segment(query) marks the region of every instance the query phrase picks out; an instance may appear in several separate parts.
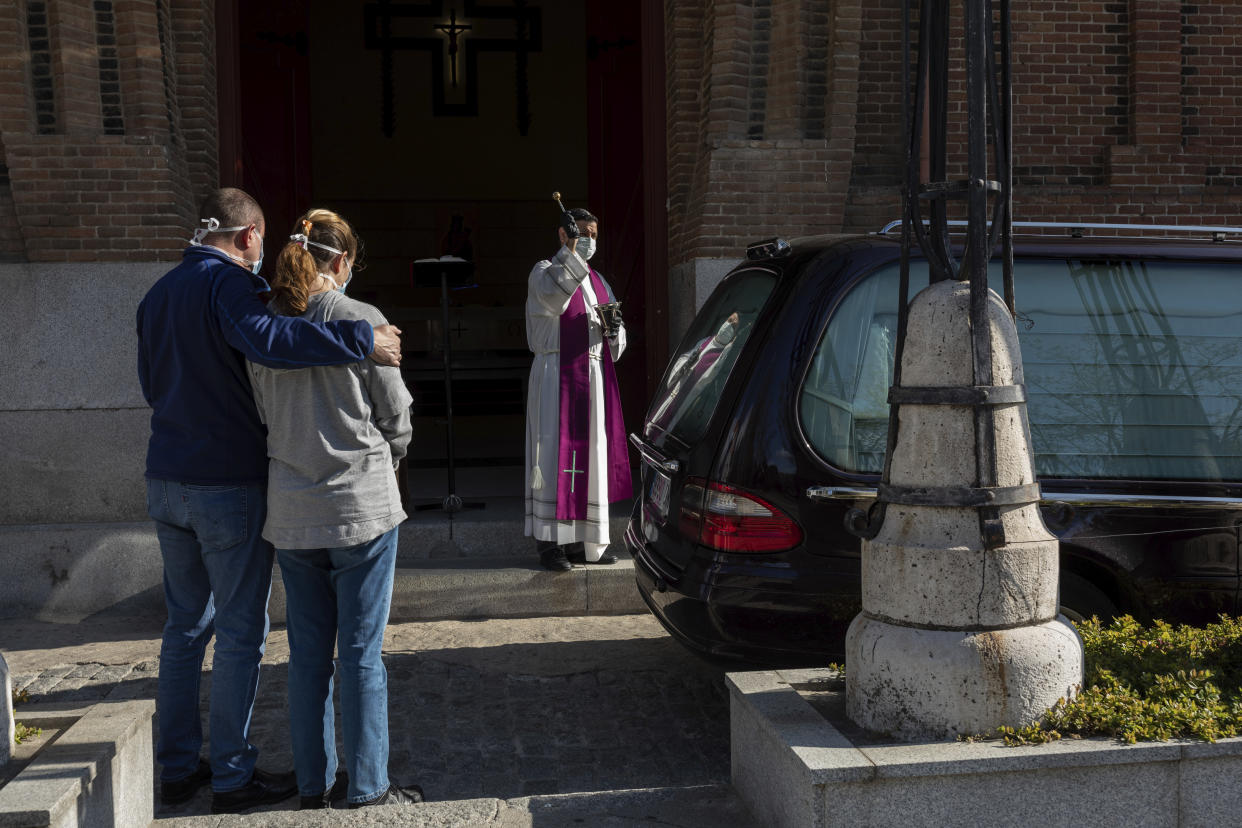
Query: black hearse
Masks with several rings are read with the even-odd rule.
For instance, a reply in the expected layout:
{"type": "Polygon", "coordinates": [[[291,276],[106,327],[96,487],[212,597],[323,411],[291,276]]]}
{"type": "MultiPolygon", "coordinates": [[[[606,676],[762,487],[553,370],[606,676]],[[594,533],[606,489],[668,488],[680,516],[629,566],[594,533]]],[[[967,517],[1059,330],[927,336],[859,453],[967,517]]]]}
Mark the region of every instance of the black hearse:
{"type": "MultiPolygon", "coordinates": [[[[869,504],[883,466],[895,335],[900,245],[883,231],[871,236],[831,236],[756,244],[706,301],[678,347],[650,406],[642,433],[630,436],[642,459],[641,491],[625,536],[640,590],[652,612],[684,644],[705,654],[793,664],[840,655],[846,627],[860,607],[859,540],[843,528],[848,509],[869,504]]],[[[1237,610],[1239,579],[1238,531],[1242,518],[1242,249],[1235,229],[1016,224],[1016,237],[1015,294],[1033,444],[1046,524],[1061,540],[1061,605],[1069,618],[1130,613],[1140,618],[1199,623],[1237,610]]],[[[925,262],[912,260],[911,295],[927,284],[925,262]]]]}

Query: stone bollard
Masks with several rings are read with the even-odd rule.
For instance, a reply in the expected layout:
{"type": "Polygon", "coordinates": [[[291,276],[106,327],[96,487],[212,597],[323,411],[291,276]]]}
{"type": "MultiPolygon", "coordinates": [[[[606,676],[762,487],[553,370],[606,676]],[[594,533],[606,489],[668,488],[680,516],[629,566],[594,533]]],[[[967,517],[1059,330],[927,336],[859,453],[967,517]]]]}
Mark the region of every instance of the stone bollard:
{"type": "MultiPolygon", "coordinates": [[[[1082,645],[1075,630],[1058,613],[1058,540],[1046,530],[1036,502],[999,507],[1006,543],[988,551],[982,541],[977,508],[890,504],[877,536],[862,543],[862,612],[853,620],[846,637],[847,714],[857,725],[907,740],[938,739],[1030,724],[1059,698],[1069,696],[1082,681],[1082,645]]],[[[897,440],[888,475],[892,486],[935,489],[976,486],[974,409],[966,405],[901,404],[897,440]]],[[[929,286],[911,301],[901,377],[902,388],[973,386],[968,284],[948,279],[929,286]]],[[[1035,483],[1025,402],[992,406],[999,488],[1035,483]]],[[[1023,383],[1021,360],[1014,323],[999,297],[989,291],[994,386],[1023,383]]]]}
{"type": "Polygon", "coordinates": [[[0,701],[0,768],[11,759],[16,734],[13,707],[12,680],[7,664],[2,654],[0,654],[0,691],[3,697],[0,701]]]}

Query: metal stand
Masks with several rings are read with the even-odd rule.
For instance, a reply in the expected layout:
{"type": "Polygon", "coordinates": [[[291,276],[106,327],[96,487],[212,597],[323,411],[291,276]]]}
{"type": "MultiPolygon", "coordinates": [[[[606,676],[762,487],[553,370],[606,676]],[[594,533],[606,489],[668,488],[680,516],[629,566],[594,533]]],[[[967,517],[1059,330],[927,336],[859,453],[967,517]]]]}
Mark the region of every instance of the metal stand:
{"type": "Polygon", "coordinates": [[[466,502],[456,493],[455,466],[455,451],[453,423],[452,381],[450,324],[448,298],[450,283],[455,287],[465,286],[473,274],[473,263],[454,257],[446,257],[439,259],[428,259],[415,261],[412,266],[415,285],[426,287],[438,284],[441,290],[444,380],[446,405],[447,494],[439,501],[413,506],[414,511],[444,510],[450,517],[450,538],[452,538],[452,517],[454,513],[467,509],[484,509],[484,502],[466,502]]]}

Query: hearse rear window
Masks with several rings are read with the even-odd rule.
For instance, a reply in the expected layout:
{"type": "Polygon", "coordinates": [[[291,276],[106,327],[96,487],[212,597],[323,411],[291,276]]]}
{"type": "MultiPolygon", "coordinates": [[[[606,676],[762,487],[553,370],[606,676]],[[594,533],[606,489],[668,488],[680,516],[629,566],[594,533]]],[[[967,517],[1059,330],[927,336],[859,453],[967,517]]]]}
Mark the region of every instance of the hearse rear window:
{"type": "Polygon", "coordinates": [[[704,434],[726,381],[753,328],[753,324],[776,283],[776,277],[767,271],[749,270],[732,274],[717,288],[697,315],[677,349],[675,358],[655,394],[649,410],[646,431],[648,437],[654,437],[661,432],[670,434],[688,445],[696,441],[704,434]]]}
{"type": "MultiPolygon", "coordinates": [[[[1115,479],[1242,480],[1242,285],[1235,265],[1207,263],[1048,260],[1026,259],[1015,263],[1016,302],[1036,471],[1040,477],[1115,479]]],[[[887,436],[887,392],[892,380],[898,270],[895,264],[870,275],[850,290],[829,321],[800,395],[799,412],[803,432],[814,449],[832,465],[851,472],[882,472],[887,436]]],[[[926,285],[926,265],[912,262],[911,285],[926,285]]],[[[999,264],[993,263],[991,284],[1000,285],[999,264]]]]}

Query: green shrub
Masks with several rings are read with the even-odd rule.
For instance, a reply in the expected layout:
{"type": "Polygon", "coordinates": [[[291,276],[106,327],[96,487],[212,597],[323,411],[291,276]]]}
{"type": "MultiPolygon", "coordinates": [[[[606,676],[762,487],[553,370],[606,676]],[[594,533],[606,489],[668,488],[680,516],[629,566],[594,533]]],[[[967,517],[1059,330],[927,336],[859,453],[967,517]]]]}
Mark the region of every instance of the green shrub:
{"type": "Polygon", "coordinates": [[[16,744],[20,744],[29,739],[35,739],[41,736],[42,732],[41,728],[27,726],[20,722],[15,722],[15,729],[14,740],[16,744]]]}
{"type": "Polygon", "coordinates": [[[1001,727],[998,733],[1008,745],[1043,743],[1065,737],[1114,736],[1126,742],[1157,741],[1180,737],[1211,741],[1237,735],[1242,724],[1242,620],[1221,616],[1220,622],[1203,627],[1173,626],[1160,621],[1148,628],[1126,615],[1105,626],[1095,618],[1077,625],[1083,641],[1085,661],[1084,689],[1071,700],[1061,699],[1037,722],[1022,728],[1001,727]]]}
{"type": "MultiPolygon", "coordinates": [[[[15,728],[14,739],[15,743],[20,744],[25,740],[37,738],[42,734],[41,728],[33,728],[25,725],[20,722],[15,722],[15,728]]],[[[25,690],[19,690],[12,693],[12,701],[15,709],[18,704],[30,701],[30,694],[25,690]]]]}

